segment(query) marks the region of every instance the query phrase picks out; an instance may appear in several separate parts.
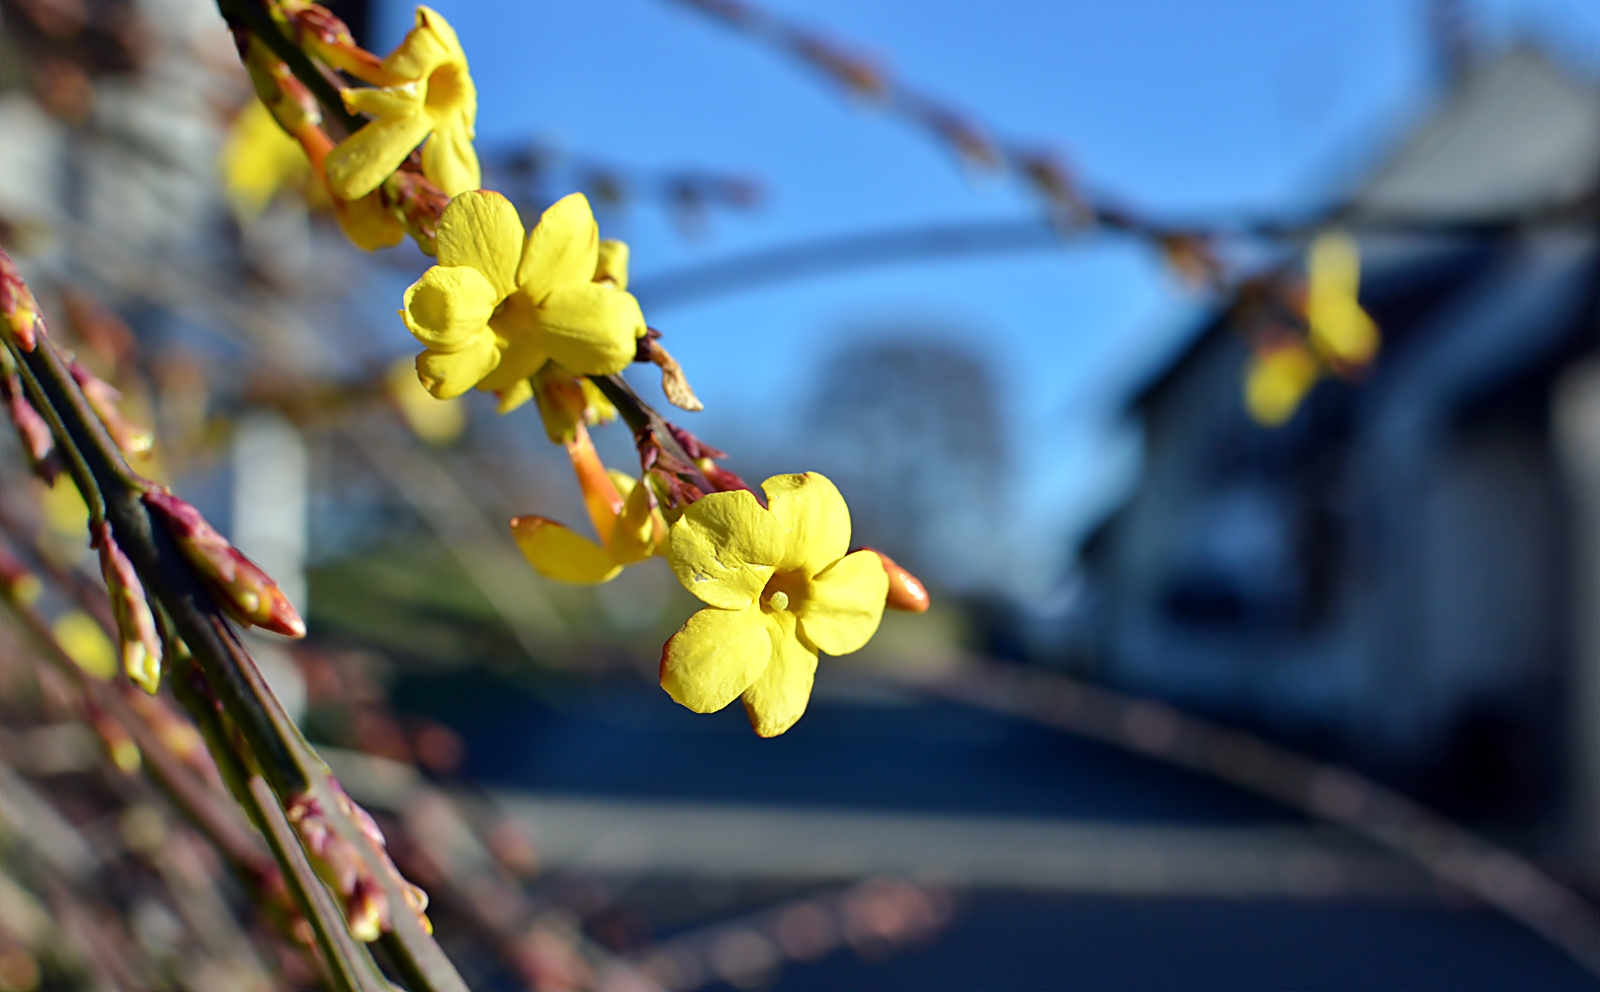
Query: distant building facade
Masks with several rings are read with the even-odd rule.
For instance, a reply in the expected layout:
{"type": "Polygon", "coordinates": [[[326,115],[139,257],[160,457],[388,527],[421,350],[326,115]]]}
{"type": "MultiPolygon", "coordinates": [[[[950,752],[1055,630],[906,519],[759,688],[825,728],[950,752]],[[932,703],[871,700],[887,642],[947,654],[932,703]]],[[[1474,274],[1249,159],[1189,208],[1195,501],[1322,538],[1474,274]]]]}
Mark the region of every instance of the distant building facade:
{"type": "Polygon", "coordinates": [[[1080,557],[1092,600],[1095,648],[1104,678],[1375,768],[1457,811],[1555,811],[1561,798],[1599,811],[1600,740],[1583,721],[1600,722],[1600,642],[1587,617],[1600,613],[1600,526],[1600,417],[1600,375],[1595,374],[1600,256],[1591,206],[1600,164],[1600,91],[1569,78],[1531,51],[1520,50],[1466,76],[1441,110],[1362,191],[1347,222],[1362,237],[1363,301],[1384,332],[1383,352],[1361,382],[1321,382],[1289,423],[1274,430],[1251,422],[1241,396],[1248,345],[1222,318],[1200,329],[1189,345],[1130,405],[1146,442],[1144,473],[1130,497],[1088,540],[1080,557]]]}

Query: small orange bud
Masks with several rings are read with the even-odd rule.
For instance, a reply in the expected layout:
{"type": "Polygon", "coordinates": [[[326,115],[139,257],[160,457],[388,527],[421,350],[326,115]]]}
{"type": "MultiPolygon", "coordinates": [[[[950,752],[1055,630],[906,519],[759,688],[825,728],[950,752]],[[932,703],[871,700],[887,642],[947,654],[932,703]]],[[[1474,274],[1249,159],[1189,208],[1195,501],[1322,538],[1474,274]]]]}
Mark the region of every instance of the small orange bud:
{"type": "Polygon", "coordinates": [[[930,608],[931,600],[924,584],[910,572],[887,555],[875,549],[867,548],[878,555],[889,580],[886,606],[897,611],[916,613],[924,613],[930,608]]]}

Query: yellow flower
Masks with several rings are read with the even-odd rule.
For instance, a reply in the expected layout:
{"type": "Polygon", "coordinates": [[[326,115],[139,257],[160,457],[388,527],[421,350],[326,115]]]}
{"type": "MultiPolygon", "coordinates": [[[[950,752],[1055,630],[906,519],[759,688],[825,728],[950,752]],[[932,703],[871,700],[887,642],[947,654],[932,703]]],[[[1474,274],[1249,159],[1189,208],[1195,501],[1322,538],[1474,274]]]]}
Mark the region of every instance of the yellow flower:
{"type": "Polygon", "coordinates": [[[832,482],[817,473],[774,476],[762,484],[770,507],[764,510],[749,490],[713,493],[691,504],[671,529],[668,560],[685,588],[709,605],[691,617],[664,647],[660,671],[661,686],[679,703],[697,712],[713,712],[741,696],[756,733],[767,738],[783,733],[803,715],[810,695],[819,651],[838,656],[860,650],[878,630],[889,584],[878,554],[869,550],[848,553],[851,531],[848,507],[832,482]]]}
{"type": "Polygon", "coordinates": [[[549,208],[527,236],[514,208],[501,194],[476,190],[456,197],[445,210],[437,227],[437,264],[406,291],[401,314],[412,334],[428,348],[416,360],[420,380],[438,398],[452,398],[474,388],[499,392],[518,389],[550,359],[577,375],[618,373],[634,359],[637,339],[647,332],[636,298],[610,282],[593,282],[600,256],[598,229],[586,197],[572,193],[549,208]]]}
{"type": "Polygon", "coordinates": [[[302,186],[311,175],[311,166],[299,143],[282,129],[267,108],[258,99],[252,99],[235,121],[221,156],[224,186],[236,217],[247,219],[258,217],[282,188],[302,186]]]}
{"type": "Polygon", "coordinates": [[[418,382],[413,362],[403,357],[392,363],[385,375],[385,390],[407,424],[418,438],[430,445],[443,446],[455,440],[464,432],[467,422],[466,412],[460,400],[439,400],[428,393],[418,382]]]}
{"type": "Polygon", "coordinates": [[[599,542],[584,538],[552,519],[533,515],[515,517],[511,522],[514,537],[530,564],[544,576],[572,584],[598,584],[614,578],[624,567],[663,552],[668,529],[648,486],[624,473],[605,469],[584,426],[578,421],[565,443],[599,542]]]}
{"type": "Polygon", "coordinates": [[[1321,369],[1314,354],[1298,339],[1290,338],[1261,348],[1252,355],[1246,374],[1245,399],[1248,412],[1257,423],[1270,427],[1280,426],[1290,419],[1321,375],[1321,369]]]}
{"type": "Polygon", "coordinates": [[[599,584],[611,580],[625,567],[661,553],[665,544],[666,524],[650,498],[649,487],[622,472],[611,470],[606,473],[617,499],[608,512],[596,515],[592,506],[591,515],[601,539],[599,543],[579,535],[558,522],[545,517],[529,515],[512,518],[511,527],[520,549],[533,568],[546,577],[573,584],[599,584]]]}
{"type": "Polygon", "coordinates": [[[477,100],[466,59],[456,34],[442,16],[425,6],[417,7],[415,25],[396,50],[383,60],[382,69],[393,84],[377,88],[346,89],[341,95],[350,112],[370,114],[375,119],[342,142],[328,157],[327,170],[331,192],[342,199],[355,200],[373,191],[396,170],[417,145],[428,139],[422,154],[423,173],[449,197],[480,186],[480,166],[473,145],[477,100]]]}
{"type": "Polygon", "coordinates": [[[1376,353],[1380,337],[1375,323],[1359,304],[1357,296],[1360,278],[1360,261],[1358,249],[1353,239],[1341,233],[1320,235],[1311,245],[1308,262],[1307,318],[1312,346],[1338,370],[1366,367],[1376,353]]]}
{"type": "Polygon", "coordinates": [[[52,625],[52,632],[64,652],[87,673],[97,679],[105,681],[113,679],[120,670],[117,650],[96,621],[82,611],[70,610],[63,613],[52,625]]]}

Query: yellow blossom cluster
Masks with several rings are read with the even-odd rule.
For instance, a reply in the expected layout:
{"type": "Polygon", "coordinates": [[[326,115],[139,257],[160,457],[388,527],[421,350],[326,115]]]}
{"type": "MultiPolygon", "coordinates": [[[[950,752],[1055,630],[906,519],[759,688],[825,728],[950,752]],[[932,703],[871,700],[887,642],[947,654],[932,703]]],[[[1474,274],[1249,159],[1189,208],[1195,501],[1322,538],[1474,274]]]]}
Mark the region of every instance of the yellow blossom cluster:
{"type": "Polygon", "coordinates": [[[1348,235],[1335,232],[1321,235],[1313,241],[1308,253],[1305,304],[1306,336],[1274,335],[1257,347],[1246,370],[1245,405],[1252,418],[1264,426],[1278,426],[1289,420],[1318,381],[1328,372],[1347,377],[1359,374],[1373,361],[1380,341],[1377,325],[1359,303],[1360,261],[1358,246],[1348,235]]]}
{"type": "Polygon", "coordinates": [[[321,110],[308,89],[267,47],[252,43],[245,58],[261,101],[243,114],[224,158],[225,179],[237,212],[247,222],[286,184],[306,184],[327,198],[350,240],[368,251],[393,245],[408,231],[436,261],[404,293],[399,317],[422,347],[409,388],[391,381],[388,390],[407,421],[430,443],[449,443],[465,426],[458,407],[441,416],[426,405],[477,391],[494,393],[503,414],[535,399],[549,438],[569,453],[596,538],[589,539],[546,517],[528,514],[512,520],[512,535],[536,571],[565,583],[606,583],[628,565],[663,556],[686,588],[706,604],[665,644],[660,681],[671,697],[696,712],[710,712],[741,697],[758,734],[771,737],[790,728],[806,709],[819,653],[846,654],[861,649],[876,631],[886,604],[919,612],[927,607],[926,591],[903,569],[872,550],[850,551],[850,511],[834,485],[819,474],[777,475],[763,484],[767,505],[712,459],[723,456],[653,414],[633,410],[642,460],[639,477],[604,467],[587,430],[618,415],[614,398],[637,398],[611,377],[638,359],[660,365],[669,400],[688,410],[700,409],[678,365],[657,342],[628,286],[628,247],[601,238],[590,204],[580,192],[557,200],[528,230],[509,199],[480,187],[481,170],[473,144],[478,96],[457,34],[438,12],[419,6],[413,28],[393,52],[382,58],[359,48],[331,15],[306,5],[281,10],[284,23],[332,78],[364,82],[338,90],[344,109],[364,122],[336,144],[321,127],[321,110]]]}

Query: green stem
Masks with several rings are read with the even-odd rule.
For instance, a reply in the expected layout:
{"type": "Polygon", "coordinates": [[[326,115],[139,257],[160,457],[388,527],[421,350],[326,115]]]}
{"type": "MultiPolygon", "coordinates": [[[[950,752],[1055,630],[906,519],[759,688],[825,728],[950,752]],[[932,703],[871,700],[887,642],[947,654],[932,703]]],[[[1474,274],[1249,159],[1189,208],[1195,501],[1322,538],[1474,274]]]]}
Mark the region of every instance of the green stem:
{"type": "Polygon", "coordinates": [[[334,921],[332,925],[312,925],[320,956],[330,982],[338,992],[390,992],[391,987],[367,949],[352,938],[341,922],[344,915],[316,874],[275,796],[261,775],[252,775],[230,748],[230,735],[193,660],[175,649],[169,674],[174,693],[194,716],[210,751],[216,756],[219,774],[264,838],[284,870],[287,887],[307,921],[334,921]]]}

